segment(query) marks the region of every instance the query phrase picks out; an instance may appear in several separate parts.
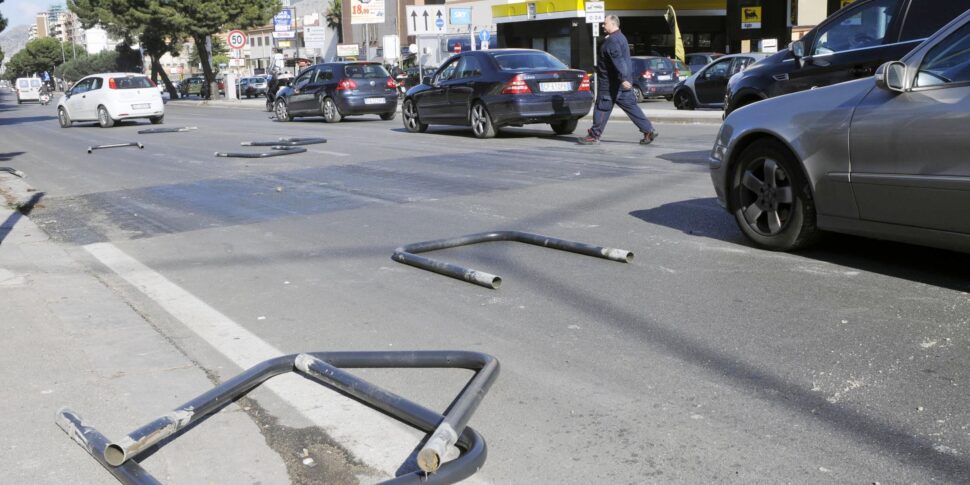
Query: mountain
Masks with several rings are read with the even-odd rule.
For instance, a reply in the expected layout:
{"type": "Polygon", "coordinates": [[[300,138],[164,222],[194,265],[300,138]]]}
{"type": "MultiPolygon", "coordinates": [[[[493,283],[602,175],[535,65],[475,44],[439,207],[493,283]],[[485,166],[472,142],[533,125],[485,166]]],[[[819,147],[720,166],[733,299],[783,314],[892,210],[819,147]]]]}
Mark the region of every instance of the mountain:
{"type": "Polygon", "coordinates": [[[9,27],[0,33],[0,49],[4,54],[4,63],[12,57],[15,53],[24,48],[27,42],[29,25],[19,25],[9,27]]]}

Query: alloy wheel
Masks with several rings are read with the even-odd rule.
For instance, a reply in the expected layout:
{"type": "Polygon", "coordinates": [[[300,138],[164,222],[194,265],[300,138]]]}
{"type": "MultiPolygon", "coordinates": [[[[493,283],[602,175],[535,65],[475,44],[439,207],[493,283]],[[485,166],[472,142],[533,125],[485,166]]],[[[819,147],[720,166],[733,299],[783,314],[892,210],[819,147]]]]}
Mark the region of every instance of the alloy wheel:
{"type": "Polygon", "coordinates": [[[275,113],[277,120],[283,121],[287,121],[289,117],[287,111],[285,101],[279,100],[276,104],[275,109],[275,113]]]}
{"type": "Polygon", "coordinates": [[[790,175],[774,160],[770,158],[762,158],[754,161],[745,169],[741,177],[740,192],[740,200],[743,216],[746,223],[753,231],[765,236],[773,236],[781,233],[788,223],[793,215],[795,199],[792,188],[790,175]]]}
{"type": "Polygon", "coordinates": [[[404,111],[403,109],[404,118],[407,128],[411,131],[417,131],[418,127],[418,123],[417,114],[415,110],[413,101],[409,101],[404,104],[404,111]]]}
{"type": "Polygon", "coordinates": [[[331,120],[335,118],[335,112],[336,108],[332,99],[326,98],[323,104],[323,114],[326,119],[331,120]]]}
{"type": "Polygon", "coordinates": [[[472,109],[472,114],[471,118],[473,130],[477,136],[481,136],[486,133],[488,121],[484,106],[481,104],[476,104],[472,109]]]}

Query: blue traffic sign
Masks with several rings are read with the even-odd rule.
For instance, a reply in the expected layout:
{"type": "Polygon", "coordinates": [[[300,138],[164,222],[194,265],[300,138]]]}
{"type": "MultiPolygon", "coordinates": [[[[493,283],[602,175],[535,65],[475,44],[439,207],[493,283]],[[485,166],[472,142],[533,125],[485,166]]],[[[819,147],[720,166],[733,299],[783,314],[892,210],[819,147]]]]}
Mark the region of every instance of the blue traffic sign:
{"type": "Polygon", "coordinates": [[[489,42],[490,38],[490,32],[487,30],[481,30],[479,34],[479,39],[482,43],[489,42]]]}
{"type": "Polygon", "coordinates": [[[439,30],[444,28],[444,24],[445,24],[444,20],[440,17],[438,17],[435,21],[435,25],[439,30]]]}

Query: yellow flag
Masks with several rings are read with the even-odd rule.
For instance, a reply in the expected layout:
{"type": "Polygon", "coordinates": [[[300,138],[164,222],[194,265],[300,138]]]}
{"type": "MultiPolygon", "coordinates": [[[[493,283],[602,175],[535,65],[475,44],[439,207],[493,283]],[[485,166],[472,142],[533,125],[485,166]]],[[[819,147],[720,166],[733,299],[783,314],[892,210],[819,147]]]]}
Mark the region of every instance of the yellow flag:
{"type": "Polygon", "coordinates": [[[670,5],[668,5],[668,9],[664,16],[675,36],[675,58],[680,60],[681,62],[686,63],[685,54],[685,50],[682,37],[679,28],[674,8],[670,5]]]}

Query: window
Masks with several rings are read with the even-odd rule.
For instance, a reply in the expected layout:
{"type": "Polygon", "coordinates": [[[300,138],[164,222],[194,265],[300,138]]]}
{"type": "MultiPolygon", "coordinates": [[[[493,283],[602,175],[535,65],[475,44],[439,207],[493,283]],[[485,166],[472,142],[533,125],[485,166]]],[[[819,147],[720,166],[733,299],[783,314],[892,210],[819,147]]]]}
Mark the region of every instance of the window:
{"type": "Polygon", "coordinates": [[[33,88],[38,88],[41,86],[41,82],[39,79],[33,78],[30,81],[30,86],[33,88]]]}
{"type": "Polygon", "coordinates": [[[102,88],[103,84],[103,79],[99,77],[97,78],[92,78],[92,82],[90,90],[98,90],[102,88]]]}
{"type": "Polygon", "coordinates": [[[250,37],[249,40],[250,47],[254,47],[255,45],[255,37],[250,37]]]}
{"type": "Polygon", "coordinates": [[[952,83],[965,83],[970,82],[970,23],[968,23],[942,41],[931,49],[924,58],[917,75],[916,86],[920,87],[935,86],[952,83]]]}
{"type": "Polygon", "coordinates": [[[559,60],[545,52],[519,52],[515,53],[497,53],[492,55],[502,70],[533,70],[556,69],[567,69],[567,67],[559,60]]]}
{"type": "Polygon", "coordinates": [[[444,67],[436,77],[434,82],[438,83],[452,79],[455,75],[457,68],[459,59],[454,59],[444,67]]]}
{"type": "Polygon", "coordinates": [[[548,37],[546,50],[564,64],[569,65],[571,61],[571,38],[568,36],[548,37]]]}
{"type": "Polygon", "coordinates": [[[93,82],[93,78],[89,78],[78,82],[72,89],[71,91],[73,95],[84,93],[90,90],[92,86],[93,82]]]}
{"type": "Polygon", "coordinates": [[[329,81],[333,79],[333,67],[324,67],[320,69],[318,76],[318,82],[329,81]]]}
{"type": "Polygon", "coordinates": [[[702,76],[706,79],[714,79],[727,78],[733,59],[726,59],[721,61],[716,62],[708,67],[702,76]]]}
{"type": "Polygon", "coordinates": [[[293,85],[294,89],[300,89],[310,83],[315,76],[316,70],[307,70],[300,75],[293,81],[293,85]]]}
{"type": "Polygon", "coordinates": [[[481,66],[479,60],[474,56],[463,56],[458,68],[458,74],[456,78],[469,78],[481,76],[481,66]]]}
{"type": "Polygon", "coordinates": [[[387,78],[389,75],[382,65],[374,63],[348,64],[344,66],[344,75],[349,78],[359,78],[370,79],[387,78]]]}
{"type": "Polygon", "coordinates": [[[813,52],[816,56],[881,45],[889,27],[898,0],[878,0],[849,10],[841,16],[834,18],[832,22],[822,27],[818,34],[813,52]]]}
{"type": "Polygon", "coordinates": [[[747,57],[739,57],[735,58],[734,62],[731,67],[729,75],[733,75],[737,73],[742,71],[755,61],[753,58],[747,57]]]}
{"type": "Polygon", "coordinates": [[[263,44],[262,39],[263,41],[262,37],[260,37],[255,40],[257,40],[257,44],[258,46],[262,46],[263,44]]]}
{"type": "MultiPolygon", "coordinates": [[[[140,89],[153,87],[148,78],[143,76],[132,76],[130,77],[116,77],[111,79],[114,85],[114,89],[140,89]]],[[[95,89],[92,82],[92,89],[95,89]]]]}
{"type": "Polygon", "coordinates": [[[941,2],[937,0],[912,0],[911,4],[905,17],[900,41],[914,40],[926,38],[940,29],[965,11],[968,7],[966,3],[961,1],[953,1],[941,2]]]}

